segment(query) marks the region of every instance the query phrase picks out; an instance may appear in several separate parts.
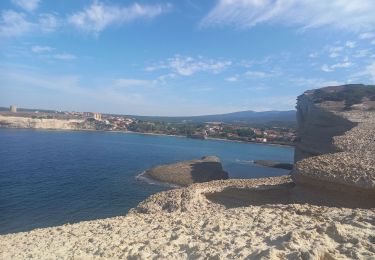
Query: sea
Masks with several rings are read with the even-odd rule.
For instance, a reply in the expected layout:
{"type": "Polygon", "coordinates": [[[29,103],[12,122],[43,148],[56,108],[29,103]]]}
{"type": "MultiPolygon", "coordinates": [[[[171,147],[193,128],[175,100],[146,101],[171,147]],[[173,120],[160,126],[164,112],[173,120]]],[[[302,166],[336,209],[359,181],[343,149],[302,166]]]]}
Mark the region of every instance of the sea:
{"type": "Polygon", "coordinates": [[[233,142],[221,140],[201,140],[178,137],[109,132],[81,131],[51,131],[23,129],[0,129],[0,234],[28,231],[32,229],[124,215],[141,201],[154,193],[173,188],[172,186],[158,184],[137,177],[146,169],[158,165],[199,158],[208,155],[215,155],[219,157],[230,178],[253,178],[284,175],[289,171],[263,167],[254,164],[253,160],[272,160],[289,163],[293,161],[294,149],[290,147],[261,144],[233,142]]]}

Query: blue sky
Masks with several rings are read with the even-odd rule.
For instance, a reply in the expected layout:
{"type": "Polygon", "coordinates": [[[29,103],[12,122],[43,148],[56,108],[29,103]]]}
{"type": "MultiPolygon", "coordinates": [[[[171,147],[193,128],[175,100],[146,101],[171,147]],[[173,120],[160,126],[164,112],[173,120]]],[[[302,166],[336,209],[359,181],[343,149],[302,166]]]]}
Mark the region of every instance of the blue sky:
{"type": "Polygon", "coordinates": [[[146,115],[195,115],[221,113],[245,110],[286,110],[294,108],[296,96],[308,89],[331,85],[350,83],[375,84],[375,0],[211,0],[152,1],[78,0],[73,1],[53,0],[0,0],[0,107],[15,104],[22,107],[146,115]]]}

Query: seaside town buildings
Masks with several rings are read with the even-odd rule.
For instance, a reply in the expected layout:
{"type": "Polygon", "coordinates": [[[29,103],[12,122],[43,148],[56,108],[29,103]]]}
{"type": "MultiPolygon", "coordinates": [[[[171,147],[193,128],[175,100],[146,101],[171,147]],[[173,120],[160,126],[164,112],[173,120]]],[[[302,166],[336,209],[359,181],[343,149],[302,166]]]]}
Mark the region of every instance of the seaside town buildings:
{"type": "Polygon", "coordinates": [[[100,113],[92,112],[85,112],[84,111],[83,116],[87,118],[92,118],[96,120],[101,121],[102,119],[102,115],[100,113]]]}
{"type": "Polygon", "coordinates": [[[15,113],[17,112],[17,106],[15,105],[11,105],[10,108],[10,112],[15,113]]]}
{"type": "MultiPolygon", "coordinates": [[[[199,139],[214,138],[243,141],[246,142],[271,143],[293,143],[297,138],[295,130],[291,127],[275,127],[271,125],[265,126],[254,126],[241,124],[218,122],[207,122],[201,123],[179,122],[171,123],[167,122],[142,120],[121,115],[109,115],[93,112],[61,111],[35,111],[32,110],[20,113],[13,116],[27,116],[28,112],[32,118],[67,119],[84,119],[76,128],[85,129],[93,129],[105,131],[128,131],[144,133],[164,134],[185,136],[199,139]]],[[[18,108],[14,105],[9,106],[10,113],[16,113],[18,108]]]]}

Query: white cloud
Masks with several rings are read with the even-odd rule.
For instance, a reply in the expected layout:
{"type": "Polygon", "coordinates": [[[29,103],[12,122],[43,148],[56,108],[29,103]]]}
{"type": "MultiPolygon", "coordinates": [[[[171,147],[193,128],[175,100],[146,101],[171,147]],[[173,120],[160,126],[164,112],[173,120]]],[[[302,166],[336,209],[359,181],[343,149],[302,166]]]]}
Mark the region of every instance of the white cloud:
{"type": "Polygon", "coordinates": [[[161,75],[158,77],[158,82],[162,84],[166,84],[167,82],[167,80],[176,78],[176,74],[172,73],[167,73],[169,74],[161,75]]]}
{"type": "Polygon", "coordinates": [[[331,72],[334,70],[332,69],[326,64],[325,64],[321,66],[321,70],[325,72],[331,72]]]}
{"type": "Polygon", "coordinates": [[[81,12],[75,13],[68,17],[68,22],[78,28],[84,31],[89,32],[96,34],[102,31],[107,27],[114,24],[118,24],[127,23],[137,19],[146,18],[152,18],[162,14],[170,9],[169,5],[164,6],[162,5],[142,5],[136,3],[128,7],[124,7],[108,5],[98,2],[94,2],[93,4],[82,11],[81,12]]]}
{"type": "Polygon", "coordinates": [[[332,69],[341,68],[348,68],[352,66],[352,63],[347,61],[346,62],[338,63],[331,66],[332,69]]]}
{"type": "Polygon", "coordinates": [[[375,37],[375,34],[370,32],[365,32],[367,33],[363,33],[359,35],[359,38],[362,39],[371,39],[375,37]]]}
{"type": "Polygon", "coordinates": [[[59,23],[58,19],[55,15],[46,13],[44,14],[39,15],[38,24],[39,29],[44,32],[52,32],[56,30],[59,25],[59,23]]]}
{"type": "Polygon", "coordinates": [[[338,68],[348,68],[352,66],[353,65],[352,63],[348,61],[344,61],[344,62],[334,64],[330,66],[329,66],[326,64],[322,65],[321,70],[325,72],[331,72],[337,69],[338,68]]]}
{"type": "Polygon", "coordinates": [[[353,56],[356,58],[370,57],[372,55],[372,51],[369,49],[361,49],[363,50],[358,50],[353,56]]]}
{"type": "Polygon", "coordinates": [[[345,84],[345,82],[343,82],[332,80],[327,80],[323,78],[309,78],[299,77],[295,77],[290,79],[293,84],[297,84],[296,85],[305,87],[306,89],[313,88],[318,88],[328,86],[335,86],[345,84]]]}
{"type": "Polygon", "coordinates": [[[370,63],[369,63],[365,66],[355,73],[354,73],[350,76],[355,79],[357,80],[355,81],[369,81],[370,84],[375,84],[375,61],[374,61],[370,63]]]}
{"type": "Polygon", "coordinates": [[[351,48],[355,48],[356,46],[356,42],[352,41],[347,41],[345,45],[346,47],[351,48]]]}
{"type": "Polygon", "coordinates": [[[331,52],[333,53],[330,53],[329,57],[331,58],[335,58],[339,56],[340,54],[336,52],[331,52]]]}
{"type": "Polygon", "coordinates": [[[67,53],[58,53],[60,54],[56,54],[52,56],[52,57],[56,59],[63,60],[67,61],[74,60],[77,58],[75,55],[67,53]]]}
{"type": "Polygon", "coordinates": [[[236,75],[234,76],[233,76],[225,78],[226,81],[231,82],[237,82],[238,80],[238,76],[236,75]]]}
{"type": "Polygon", "coordinates": [[[369,76],[373,83],[375,83],[375,62],[373,62],[373,63],[367,66],[365,71],[368,76],[369,76]]]}
{"type": "Polygon", "coordinates": [[[41,46],[35,45],[37,46],[32,46],[31,48],[32,52],[37,53],[50,52],[54,50],[54,48],[47,46],[41,46]]]}
{"type": "Polygon", "coordinates": [[[329,50],[331,53],[336,52],[340,52],[344,50],[344,47],[340,46],[333,46],[335,47],[330,47],[329,50]]]}
{"type": "Polygon", "coordinates": [[[117,79],[114,81],[114,85],[117,87],[147,87],[152,86],[155,82],[152,80],[137,79],[131,78],[119,78],[121,79],[117,79]]]}
{"type": "Polygon", "coordinates": [[[11,0],[13,4],[14,4],[28,11],[33,11],[38,8],[38,7],[40,0],[11,0]]]}
{"type": "Polygon", "coordinates": [[[313,59],[318,57],[320,55],[316,52],[311,53],[309,54],[309,58],[313,59]]]}
{"type": "Polygon", "coordinates": [[[59,24],[58,20],[55,15],[51,14],[46,14],[48,13],[38,15],[38,20],[34,22],[27,20],[25,13],[12,11],[13,10],[7,10],[2,12],[0,22],[0,36],[8,37],[12,37],[21,36],[33,32],[46,32],[46,33],[55,31],[59,24]]]}
{"type": "Polygon", "coordinates": [[[183,76],[190,76],[196,73],[201,72],[208,72],[216,74],[224,70],[233,63],[230,61],[221,60],[205,59],[202,57],[195,58],[191,57],[184,57],[177,55],[172,58],[169,58],[166,62],[162,62],[156,65],[152,66],[146,68],[146,71],[153,71],[161,69],[171,69],[173,72],[183,76]]]}
{"type": "Polygon", "coordinates": [[[244,73],[246,74],[245,75],[249,77],[256,78],[262,78],[271,76],[271,74],[260,71],[248,71],[244,73]]]}
{"type": "Polygon", "coordinates": [[[373,11],[375,8],[375,1],[371,0],[363,0],[359,1],[347,0],[306,0],[302,1],[298,0],[218,0],[217,4],[201,22],[202,26],[231,25],[241,28],[249,28],[262,23],[281,23],[287,25],[295,25],[304,29],[313,28],[317,28],[325,26],[340,29],[355,31],[367,31],[375,28],[375,17],[373,11]]]}
{"type": "Polygon", "coordinates": [[[9,10],[7,11],[3,11],[2,13],[0,25],[0,36],[10,37],[14,36],[18,36],[31,31],[34,27],[34,24],[26,20],[25,15],[22,13],[17,12],[9,10]]]}

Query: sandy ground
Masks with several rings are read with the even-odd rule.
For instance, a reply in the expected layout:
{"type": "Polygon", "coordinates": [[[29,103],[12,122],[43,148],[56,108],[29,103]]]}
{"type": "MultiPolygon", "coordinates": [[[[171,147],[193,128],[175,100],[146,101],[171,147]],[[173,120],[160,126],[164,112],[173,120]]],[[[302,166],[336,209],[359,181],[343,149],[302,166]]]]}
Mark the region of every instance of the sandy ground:
{"type": "Polygon", "coordinates": [[[289,198],[294,188],[288,177],[251,180],[235,180],[217,181],[201,184],[195,184],[186,188],[177,189],[156,194],[143,202],[126,216],[85,222],[57,227],[39,229],[28,232],[0,236],[0,259],[23,259],[27,258],[46,259],[94,259],[98,258],[159,259],[239,259],[243,258],[254,259],[375,259],[375,208],[338,208],[327,205],[310,204],[303,200],[293,202],[289,198]],[[247,206],[243,207],[239,204],[233,207],[233,200],[247,202],[237,191],[254,192],[254,189],[265,193],[268,199],[255,205],[250,198],[247,206]],[[230,209],[226,203],[229,198],[230,209]],[[273,191],[267,195],[267,190],[273,191]]]}

